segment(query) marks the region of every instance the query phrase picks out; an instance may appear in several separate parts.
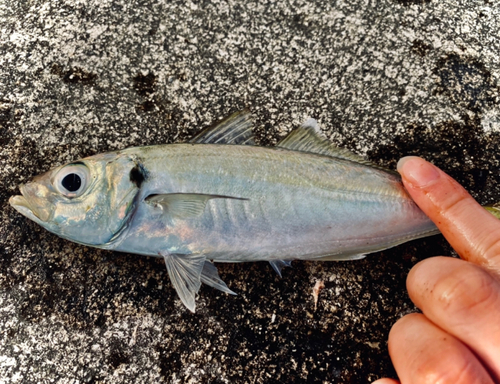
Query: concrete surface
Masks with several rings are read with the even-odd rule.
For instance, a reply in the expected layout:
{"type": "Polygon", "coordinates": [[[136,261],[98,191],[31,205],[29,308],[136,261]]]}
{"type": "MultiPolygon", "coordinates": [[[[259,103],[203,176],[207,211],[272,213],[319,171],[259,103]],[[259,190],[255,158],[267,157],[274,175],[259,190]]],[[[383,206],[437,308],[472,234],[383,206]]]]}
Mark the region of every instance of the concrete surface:
{"type": "Polygon", "coordinates": [[[386,348],[387,332],[398,317],[416,310],[405,293],[405,276],[418,259],[452,252],[441,236],[413,242],[350,264],[295,262],[280,280],[267,263],[219,266],[220,275],[239,296],[231,297],[207,287],[201,288],[196,315],[188,312],[176,297],[161,260],[96,250],[61,240],[16,213],[6,202],[20,183],[59,164],[87,155],[132,146],[187,140],[200,129],[238,109],[249,107],[256,116],[256,133],[261,144],[270,146],[310,116],[317,118],[331,141],[365,156],[382,165],[394,167],[399,156],[419,153],[451,173],[482,203],[499,202],[500,87],[500,6],[494,0],[385,0],[283,1],[43,0],[0,0],[0,293],[0,383],[367,383],[383,375],[395,376],[386,348]],[[315,310],[311,290],[318,279],[326,282],[315,310]]]}

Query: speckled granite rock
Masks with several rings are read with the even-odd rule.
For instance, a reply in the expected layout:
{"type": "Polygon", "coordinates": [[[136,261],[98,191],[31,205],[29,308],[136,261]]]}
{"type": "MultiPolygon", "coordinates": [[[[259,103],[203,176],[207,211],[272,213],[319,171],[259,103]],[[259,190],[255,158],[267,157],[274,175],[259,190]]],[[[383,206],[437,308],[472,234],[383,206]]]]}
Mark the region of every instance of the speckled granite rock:
{"type": "Polygon", "coordinates": [[[219,266],[221,276],[239,295],[233,298],[207,287],[201,288],[196,315],[188,312],[176,297],[161,260],[95,250],[60,240],[19,215],[6,203],[19,184],[33,176],[72,159],[129,146],[183,141],[215,120],[246,106],[256,115],[256,132],[262,145],[271,145],[309,116],[317,118],[331,141],[391,168],[404,154],[421,154],[456,177],[483,203],[499,201],[500,87],[500,6],[493,0],[361,0],[268,2],[263,1],[62,0],[1,0],[0,5],[0,221],[0,383],[273,383],[277,382],[364,383],[384,375],[395,376],[386,348],[387,332],[398,317],[416,310],[405,293],[405,277],[410,267],[424,257],[452,252],[440,236],[418,241],[351,263],[295,263],[280,280],[266,263],[219,266]],[[326,282],[315,310],[312,289],[318,279],[326,282]]]}

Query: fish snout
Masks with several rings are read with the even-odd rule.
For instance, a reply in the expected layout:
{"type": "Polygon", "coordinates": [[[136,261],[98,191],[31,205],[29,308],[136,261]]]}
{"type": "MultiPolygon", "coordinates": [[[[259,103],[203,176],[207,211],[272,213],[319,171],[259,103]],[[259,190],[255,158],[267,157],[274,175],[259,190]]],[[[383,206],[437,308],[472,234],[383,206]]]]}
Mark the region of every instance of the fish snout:
{"type": "Polygon", "coordinates": [[[31,183],[20,185],[19,190],[20,188],[21,195],[13,196],[9,199],[9,204],[21,213],[29,217],[29,213],[35,216],[41,221],[46,222],[50,220],[53,214],[53,205],[49,200],[50,191],[42,184],[31,182],[31,183]]]}

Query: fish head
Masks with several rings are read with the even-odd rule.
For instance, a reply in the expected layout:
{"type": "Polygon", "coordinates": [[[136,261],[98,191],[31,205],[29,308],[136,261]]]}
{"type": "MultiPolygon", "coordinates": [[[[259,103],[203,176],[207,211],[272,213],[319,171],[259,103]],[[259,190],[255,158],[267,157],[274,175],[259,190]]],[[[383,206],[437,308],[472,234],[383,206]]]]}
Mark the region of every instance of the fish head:
{"type": "Polygon", "coordinates": [[[138,182],[132,178],[133,171],[137,172],[137,162],[133,157],[118,153],[110,153],[90,157],[63,165],[36,177],[30,182],[20,186],[21,195],[11,197],[9,201],[10,205],[23,215],[37,223],[46,229],[64,238],[83,244],[95,246],[104,246],[117,236],[125,227],[133,209],[135,198],[139,190],[138,182]]]}

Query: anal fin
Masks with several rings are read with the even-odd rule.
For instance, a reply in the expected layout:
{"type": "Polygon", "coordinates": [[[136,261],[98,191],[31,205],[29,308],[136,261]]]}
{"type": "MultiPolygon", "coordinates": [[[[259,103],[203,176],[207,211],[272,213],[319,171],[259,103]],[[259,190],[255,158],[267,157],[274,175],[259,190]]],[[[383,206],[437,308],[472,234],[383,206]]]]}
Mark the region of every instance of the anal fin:
{"type": "Polygon", "coordinates": [[[174,287],[182,302],[191,312],[195,313],[195,297],[201,285],[201,276],[206,259],[205,255],[185,255],[179,254],[159,253],[164,258],[169,276],[174,287]]]}
{"type": "Polygon", "coordinates": [[[269,262],[272,267],[281,279],[282,276],[281,271],[284,267],[291,267],[291,260],[271,260],[269,262]]]}
{"type": "Polygon", "coordinates": [[[201,282],[228,294],[237,295],[236,293],[229,289],[222,279],[219,277],[217,269],[213,263],[209,261],[205,261],[201,275],[201,282]]]}

